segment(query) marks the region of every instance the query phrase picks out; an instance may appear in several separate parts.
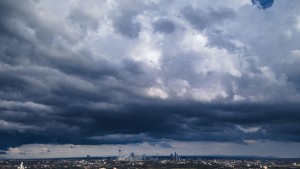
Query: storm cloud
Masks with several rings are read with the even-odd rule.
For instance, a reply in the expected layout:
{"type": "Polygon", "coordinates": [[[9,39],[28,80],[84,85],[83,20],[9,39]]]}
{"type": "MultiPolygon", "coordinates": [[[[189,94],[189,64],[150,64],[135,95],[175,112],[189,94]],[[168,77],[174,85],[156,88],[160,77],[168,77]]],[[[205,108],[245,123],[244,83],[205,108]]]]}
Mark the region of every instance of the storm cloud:
{"type": "Polygon", "coordinates": [[[28,0],[24,1],[2,0],[0,6],[0,150],[27,144],[73,144],[86,145],[143,143],[158,144],[165,140],[198,142],[198,141],[236,143],[241,144],[249,144],[249,140],[276,141],[287,143],[300,143],[300,137],[300,99],[299,74],[300,50],[299,46],[300,36],[300,14],[298,9],[299,1],[277,1],[266,10],[257,8],[247,1],[238,3],[230,0],[222,1],[201,1],[197,2],[163,1],[65,1],[61,2],[28,0]]]}

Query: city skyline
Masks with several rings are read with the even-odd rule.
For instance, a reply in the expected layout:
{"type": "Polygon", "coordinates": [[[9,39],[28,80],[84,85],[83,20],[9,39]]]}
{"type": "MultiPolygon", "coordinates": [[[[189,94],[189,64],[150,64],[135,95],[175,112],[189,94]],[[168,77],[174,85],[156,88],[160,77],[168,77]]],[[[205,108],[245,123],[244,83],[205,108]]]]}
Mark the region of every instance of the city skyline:
{"type": "Polygon", "coordinates": [[[0,158],[44,158],[90,156],[118,156],[119,147],[130,153],[157,155],[167,155],[174,152],[184,155],[240,155],[251,156],[300,157],[300,68],[300,16],[298,0],[198,0],[173,0],[106,0],[102,1],[92,0],[83,1],[77,0],[60,1],[56,0],[0,0],[0,158]]]}

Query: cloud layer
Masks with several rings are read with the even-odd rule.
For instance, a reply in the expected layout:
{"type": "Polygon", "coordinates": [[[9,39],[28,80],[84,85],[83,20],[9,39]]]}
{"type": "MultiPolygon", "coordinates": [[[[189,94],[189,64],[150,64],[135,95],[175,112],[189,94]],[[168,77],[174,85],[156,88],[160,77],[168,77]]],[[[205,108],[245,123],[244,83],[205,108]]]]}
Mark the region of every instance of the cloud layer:
{"type": "Polygon", "coordinates": [[[211,1],[207,0],[186,2],[150,0],[144,1],[68,1],[61,2],[28,0],[24,1],[5,0],[0,2],[0,134],[0,149],[34,143],[79,144],[123,144],[149,142],[159,142],[163,139],[182,141],[206,141],[248,144],[250,140],[258,140],[292,142],[300,142],[299,72],[300,52],[299,44],[300,38],[300,22],[299,1],[275,1],[273,5],[264,10],[252,5],[250,1],[221,0],[211,1]]]}

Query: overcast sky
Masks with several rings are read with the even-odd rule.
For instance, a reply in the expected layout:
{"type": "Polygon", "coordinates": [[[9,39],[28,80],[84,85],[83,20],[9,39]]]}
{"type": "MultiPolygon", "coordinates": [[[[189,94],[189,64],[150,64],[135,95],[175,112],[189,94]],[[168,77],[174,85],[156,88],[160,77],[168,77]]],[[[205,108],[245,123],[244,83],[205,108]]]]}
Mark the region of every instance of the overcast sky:
{"type": "Polygon", "coordinates": [[[289,157],[300,157],[300,17],[300,0],[264,0],[260,4],[259,0],[100,0],[21,0],[0,0],[0,157],[8,158],[59,157],[84,156],[88,154],[96,156],[116,155],[119,145],[124,149],[124,153],[134,151],[141,154],[169,154],[175,151],[180,155],[251,155],[289,157]]]}

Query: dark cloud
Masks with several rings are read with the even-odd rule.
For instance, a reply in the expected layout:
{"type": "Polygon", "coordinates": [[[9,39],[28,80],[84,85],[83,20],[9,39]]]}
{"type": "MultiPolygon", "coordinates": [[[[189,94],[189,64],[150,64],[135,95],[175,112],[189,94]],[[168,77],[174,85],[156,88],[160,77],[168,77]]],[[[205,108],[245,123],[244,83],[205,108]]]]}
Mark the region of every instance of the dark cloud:
{"type": "Polygon", "coordinates": [[[170,20],[166,19],[161,19],[157,20],[157,21],[153,23],[154,29],[154,31],[156,31],[164,33],[171,33],[175,31],[176,27],[174,23],[170,20]]]}
{"type": "MultiPolygon", "coordinates": [[[[270,139],[280,141],[299,141],[299,126],[297,122],[300,118],[297,112],[299,109],[299,105],[203,105],[189,103],[180,106],[176,103],[171,103],[163,104],[146,101],[144,105],[128,105],[118,110],[107,109],[102,110],[98,109],[92,109],[87,106],[60,107],[60,112],[52,117],[48,115],[39,118],[39,122],[33,122],[30,117],[24,118],[18,122],[19,126],[1,131],[1,142],[2,148],[10,146],[16,146],[28,143],[57,143],[64,144],[68,143],[81,144],[120,144],[144,142],[144,141],[155,142],[163,138],[168,139],[186,141],[207,141],[234,142],[243,143],[244,140],[259,139],[270,139]],[[248,132],[244,132],[250,127],[258,127],[258,131],[248,132]],[[237,125],[246,129],[244,131],[238,128],[237,125]],[[30,125],[34,127],[25,127],[30,125]],[[15,130],[19,128],[20,132],[15,130]],[[151,107],[147,105],[151,103],[151,107]]],[[[10,123],[4,116],[0,117],[10,123]]]]}
{"type": "MultiPolygon", "coordinates": [[[[119,5],[107,4],[100,15],[83,9],[75,5],[62,12],[62,17],[44,6],[41,1],[1,1],[0,8],[0,132],[0,149],[33,143],[82,144],[122,144],[148,142],[152,145],[170,148],[167,140],[231,142],[244,144],[248,140],[267,140],[289,142],[300,142],[299,119],[299,81],[297,64],[291,64],[287,61],[281,62],[280,57],[274,55],[275,64],[267,62],[260,56],[266,52],[269,56],[277,51],[258,50],[253,53],[253,49],[265,49],[269,39],[273,44],[273,36],[258,45],[248,34],[253,23],[244,32],[234,26],[245,20],[242,15],[236,15],[237,10],[221,6],[203,9],[199,6],[189,6],[182,9],[182,5],[169,4],[178,11],[175,15],[168,10],[158,12],[153,6],[160,4],[140,4],[132,6],[122,1],[119,5]],[[156,59],[156,63],[148,61],[156,59]]],[[[296,60],[298,56],[296,45],[292,55],[296,60]]],[[[291,48],[279,50],[289,55],[291,48]]]]}
{"type": "Polygon", "coordinates": [[[219,24],[223,22],[224,22],[224,20],[233,18],[236,16],[235,15],[234,11],[228,8],[210,9],[208,11],[204,11],[200,9],[199,9],[189,6],[186,7],[181,10],[183,17],[194,27],[199,30],[202,30],[215,24],[219,24]]]}
{"type": "Polygon", "coordinates": [[[130,11],[124,10],[123,13],[122,13],[114,19],[114,23],[113,24],[116,31],[129,38],[137,38],[141,29],[141,25],[140,24],[136,19],[136,15],[137,15],[135,11],[130,11]]]}

